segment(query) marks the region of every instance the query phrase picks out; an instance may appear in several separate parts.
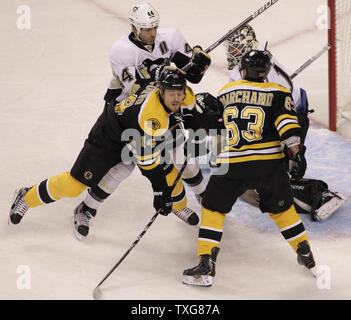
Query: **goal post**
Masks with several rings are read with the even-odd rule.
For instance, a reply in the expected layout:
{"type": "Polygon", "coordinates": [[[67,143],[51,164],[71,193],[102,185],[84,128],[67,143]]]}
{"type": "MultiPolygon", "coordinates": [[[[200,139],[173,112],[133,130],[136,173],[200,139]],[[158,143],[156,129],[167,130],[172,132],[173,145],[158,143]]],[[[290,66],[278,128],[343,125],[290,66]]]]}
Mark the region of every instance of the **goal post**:
{"type": "Polygon", "coordinates": [[[331,48],[328,53],[329,75],[329,130],[336,131],[346,126],[351,129],[351,22],[351,0],[328,0],[328,5],[330,13],[328,35],[328,41],[331,48]]]}
{"type": "Polygon", "coordinates": [[[328,53],[329,77],[329,129],[333,131],[337,131],[336,130],[337,94],[336,77],[337,77],[336,70],[336,33],[335,14],[336,16],[335,7],[335,0],[328,0],[328,6],[330,11],[329,16],[328,41],[328,42],[331,47],[328,53]]]}

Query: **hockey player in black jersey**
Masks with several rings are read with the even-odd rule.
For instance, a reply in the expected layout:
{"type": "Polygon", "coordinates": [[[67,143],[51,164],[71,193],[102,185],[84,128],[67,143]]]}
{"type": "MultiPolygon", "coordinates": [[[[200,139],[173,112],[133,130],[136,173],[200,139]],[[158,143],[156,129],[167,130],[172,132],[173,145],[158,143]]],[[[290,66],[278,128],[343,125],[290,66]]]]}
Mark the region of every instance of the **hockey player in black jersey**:
{"type": "MultiPolygon", "coordinates": [[[[28,209],[54,202],[65,197],[76,197],[88,187],[95,187],[111,168],[119,163],[133,161],[140,169],[143,175],[147,177],[151,183],[154,193],[154,209],[164,215],[168,215],[175,206],[179,210],[185,206],[184,197],[184,189],[181,179],[172,191],[170,187],[177,176],[177,171],[166,155],[167,142],[173,142],[170,136],[176,134],[178,125],[182,122],[187,127],[197,129],[201,124],[197,117],[197,112],[195,108],[195,96],[193,92],[186,84],[183,72],[175,68],[168,67],[162,72],[157,86],[151,84],[137,93],[119,103],[108,104],[92,128],[71,170],[49,178],[29,188],[25,187],[16,190],[9,214],[9,223],[19,224],[28,209]],[[181,121],[184,114],[193,115],[186,120],[181,121]]],[[[197,214],[188,216],[189,223],[194,225],[199,222],[197,214]]]]}
{"type": "Polygon", "coordinates": [[[268,212],[269,216],[276,224],[284,237],[296,253],[298,262],[309,269],[315,268],[315,263],[304,226],[293,204],[293,196],[281,141],[287,146],[290,160],[294,163],[288,170],[297,180],[303,176],[306,169],[305,148],[300,142],[301,128],[298,122],[293,99],[289,90],[275,83],[265,83],[264,80],[271,67],[269,52],[254,50],[244,55],[241,62],[240,69],[243,75],[243,80],[229,83],[222,88],[218,95],[219,105],[222,109],[223,123],[227,133],[227,144],[217,157],[217,162],[228,165],[228,172],[223,175],[212,175],[206,188],[202,203],[201,223],[198,238],[198,256],[200,260],[198,265],[183,272],[183,283],[192,285],[211,286],[215,272],[215,266],[223,231],[223,223],[226,214],[230,212],[238,197],[247,189],[256,189],[260,197],[260,208],[262,212],[268,212]]]}
{"type": "MultiPolygon", "coordinates": [[[[298,180],[291,178],[291,184],[294,195],[294,204],[298,213],[303,214],[310,214],[312,219],[316,221],[323,221],[332,215],[347,199],[340,193],[330,191],[326,182],[316,179],[305,179],[298,180]]],[[[301,142],[304,143],[309,127],[309,106],[306,91],[301,88],[289,77],[288,73],[272,54],[270,57],[272,66],[265,80],[267,82],[272,82],[277,83],[290,90],[292,93],[298,118],[302,131],[301,142]]],[[[225,44],[228,66],[230,73],[229,81],[232,82],[242,80],[242,75],[239,69],[239,63],[244,54],[258,48],[258,43],[254,29],[249,25],[245,25],[235,33],[226,39],[225,44]]],[[[247,190],[240,198],[255,206],[259,206],[259,196],[255,190],[247,190]]],[[[198,101],[203,104],[217,103],[216,98],[207,93],[200,93],[196,95],[198,101]]]]}
{"type": "MultiPolygon", "coordinates": [[[[144,2],[131,7],[128,17],[131,28],[131,33],[118,39],[110,50],[110,60],[113,76],[104,98],[107,103],[115,100],[119,103],[126,98],[157,79],[163,68],[169,63],[173,63],[180,69],[192,60],[192,65],[185,74],[186,79],[192,83],[199,83],[211,61],[210,57],[197,46],[192,49],[180,31],[174,28],[159,28],[160,16],[156,9],[150,3],[144,2]]],[[[97,210],[104,200],[108,198],[117,188],[134,170],[134,163],[128,164],[122,162],[113,167],[101,180],[96,186],[89,188],[86,198],[75,209],[73,214],[75,233],[81,239],[87,236],[89,231],[89,220],[97,215],[97,210]]],[[[206,186],[201,170],[196,160],[187,165],[182,176],[183,180],[194,193],[199,200],[206,186]]],[[[186,206],[180,210],[176,210],[177,205],[173,210],[173,214],[190,224],[189,217],[195,214],[193,210],[186,206]]],[[[172,151],[174,155],[181,153],[181,147],[172,151]]],[[[177,169],[181,167],[182,163],[174,163],[177,169]]]]}

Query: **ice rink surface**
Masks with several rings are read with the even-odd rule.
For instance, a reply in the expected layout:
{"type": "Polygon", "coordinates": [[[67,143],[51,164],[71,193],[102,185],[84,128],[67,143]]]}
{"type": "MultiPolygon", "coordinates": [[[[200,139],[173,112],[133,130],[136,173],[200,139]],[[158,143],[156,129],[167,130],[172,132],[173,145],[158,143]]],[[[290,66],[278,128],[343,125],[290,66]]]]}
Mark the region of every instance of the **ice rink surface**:
{"type": "MultiPolygon", "coordinates": [[[[78,242],[71,231],[70,218],[73,209],[84,198],[85,193],[75,199],[64,199],[53,204],[30,210],[19,226],[8,226],[7,217],[14,189],[23,186],[31,186],[49,177],[70,169],[79,152],[88,133],[103,108],[103,96],[111,76],[108,53],[114,41],[130,30],[125,16],[135,1],[97,0],[26,0],[31,13],[31,29],[19,30],[16,23],[21,14],[16,12],[22,1],[1,1],[0,38],[2,45],[0,52],[0,160],[1,191],[0,196],[0,299],[92,299],[92,290],[132,244],[154,213],[152,205],[152,190],[147,180],[136,170],[102,206],[91,228],[91,233],[85,241],[78,242]],[[23,276],[28,271],[30,275],[29,288],[23,288],[23,276]]],[[[349,201],[324,223],[312,222],[308,216],[302,216],[318,266],[318,278],[314,278],[296,262],[296,256],[269,218],[244,202],[238,201],[224,223],[224,231],[213,288],[197,288],[185,286],[181,283],[183,269],[196,265],[197,228],[186,225],[175,216],[159,217],[137,246],[103,285],[104,298],[120,300],[139,299],[163,300],[196,299],[206,300],[297,299],[351,299],[350,216],[351,205],[349,201]]],[[[318,124],[311,127],[306,144],[308,165],[306,177],[326,180],[331,190],[350,196],[351,166],[351,142],[323,128],[328,122],[327,55],[324,55],[296,78],[296,82],[307,91],[311,107],[316,111],[311,117],[318,124]]],[[[266,40],[272,52],[288,71],[293,72],[327,43],[326,30],[316,27],[326,0],[281,0],[251,23],[263,47],[266,40]]],[[[161,16],[161,27],[176,27],[183,32],[191,45],[199,44],[206,48],[264,4],[264,0],[236,1],[231,0],[209,1],[184,1],[153,0],[152,4],[157,8],[161,16]]],[[[223,44],[212,52],[212,64],[201,83],[193,86],[194,92],[208,91],[215,95],[229,78],[223,44]]],[[[193,195],[189,192],[189,205],[200,211],[193,195]]]]}

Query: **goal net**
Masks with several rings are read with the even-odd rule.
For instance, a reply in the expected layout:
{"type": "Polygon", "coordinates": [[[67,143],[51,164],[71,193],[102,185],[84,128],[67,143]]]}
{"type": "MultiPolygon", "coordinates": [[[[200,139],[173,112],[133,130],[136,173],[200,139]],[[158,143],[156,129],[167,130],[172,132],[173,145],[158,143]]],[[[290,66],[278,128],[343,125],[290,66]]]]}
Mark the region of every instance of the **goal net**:
{"type": "Polygon", "coordinates": [[[348,126],[351,135],[351,0],[328,0],[328,4],[330,11],[330,27],[328,33],[329,43],[331,46],[331,50],[329,50],[329,125],[330,130],[336,131],[343,127],[348,126]]]}

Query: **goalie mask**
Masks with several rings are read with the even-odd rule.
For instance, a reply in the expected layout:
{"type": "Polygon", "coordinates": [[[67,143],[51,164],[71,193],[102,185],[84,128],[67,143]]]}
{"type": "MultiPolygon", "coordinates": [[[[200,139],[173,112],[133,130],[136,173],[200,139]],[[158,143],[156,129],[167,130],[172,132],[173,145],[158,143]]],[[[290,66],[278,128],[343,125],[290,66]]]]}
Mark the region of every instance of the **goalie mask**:
{"type": "Polygon", "coordinates": [[[147,29],[157,27],[159,24],[160,18],[159,14],[155,8],[150,4],[147,2],[143,2],[143,3],[133,6],[130,10],[128,16],[128,20],[130,24],[136,28],[138,33],[140,32],[141,28],[143,28],[147,29]]]}
{"type": "Polygon", "coordinates": [[[238,65],[242,58],[244,54],[252,50],[256,50],[258,47],[258,42],[255,33],[253,29],[250,25],[246,25],[240,29],[228,38],[225,42],[226,52],[228,65],[228,69],[231,70],[237,65],[238,65]]]}

